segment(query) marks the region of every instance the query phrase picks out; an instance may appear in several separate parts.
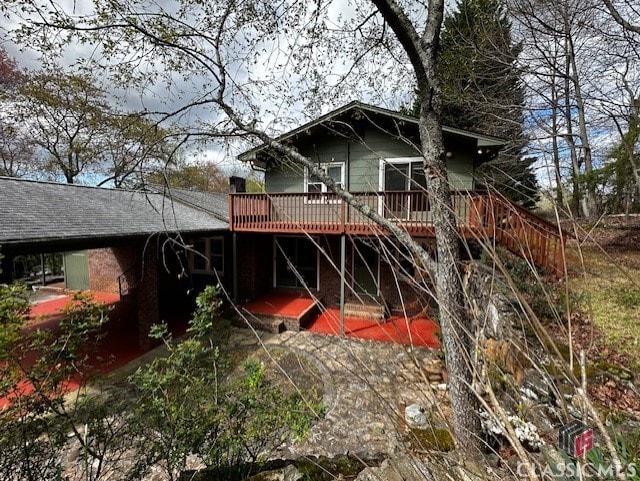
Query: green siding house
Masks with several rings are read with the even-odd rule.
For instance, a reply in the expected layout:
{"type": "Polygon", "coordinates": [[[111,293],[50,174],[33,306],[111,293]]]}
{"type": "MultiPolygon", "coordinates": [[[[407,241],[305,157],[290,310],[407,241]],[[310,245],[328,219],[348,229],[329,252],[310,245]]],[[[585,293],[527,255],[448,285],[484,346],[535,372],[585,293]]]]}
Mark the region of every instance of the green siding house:
{"type": "MultiPolygon", "coordinates": [[[[260,194],[234,193],[230,195],[230,228],[241,259],[237,259],[238,281],[237,292],[248,299],[276,290],[297,289],[311,294],[327,306],[339,306],[342,312],[347,304],[379,305],[388,313],[414,305],[422,309],[429,300],[413,277],[416,273],[410,257],[389,242],[388,234],[367,217],[344,202],[306,168],[262,145],[241,154],[239,158],[264,172],[265,192],[260,194]]],[[[434,243],[434,231],[419,145],[418,118],[358,102],[353,102],[280,136],[277,140],[311,160],[338,184],[379,214],[397,224],[429,249],[434,243]]],[[[496,240],[515,252],[531,257],[532,262],[557,272],[562,270],[562,244],[557,228],[495,193],[483,190],[474,177],[476,167],[494,157],[504,143],[501,139],[446,127],[443,131],[448,177],[461,236],[481,242],[496,240]]]]}

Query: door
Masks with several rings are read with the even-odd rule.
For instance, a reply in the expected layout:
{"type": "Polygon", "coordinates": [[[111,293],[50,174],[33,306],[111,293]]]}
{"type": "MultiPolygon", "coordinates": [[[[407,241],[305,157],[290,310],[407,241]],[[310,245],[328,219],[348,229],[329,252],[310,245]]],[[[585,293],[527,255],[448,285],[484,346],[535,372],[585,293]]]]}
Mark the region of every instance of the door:
{"type": "Polygon", "coordinates": [[[356,293],[367,295],[373,298],[378,295],[379,277],[379,254],[372,246],[360,241],[353,242],[353,288],[356,293]]]}
{"type": "Polygon", "coordinates": [[[274,281],[275,287],[308,288],[317,289],[318,285],[318,255],[317,248],[311,240],[305,237],[276,236],[274,241],[275,247],[275,277],[274,281]]]}
{"type": "Polygon", "coordinates": [[[66,289],[77,290],[85,290],[89,289],[89,274],[87,250],[79,251],[65,252],[63,258],[64,267],[65,287],[66,289]]]}
{"type": "Polygon", "coordinates": [[[422,218],[428,210],[428,197],[426,193],[426,180],[421,159],[420,161],[386,161],[384,168],[384,189],[386,193],[385,217],[393,219],[404,220],[424,220],[422,218]]]}

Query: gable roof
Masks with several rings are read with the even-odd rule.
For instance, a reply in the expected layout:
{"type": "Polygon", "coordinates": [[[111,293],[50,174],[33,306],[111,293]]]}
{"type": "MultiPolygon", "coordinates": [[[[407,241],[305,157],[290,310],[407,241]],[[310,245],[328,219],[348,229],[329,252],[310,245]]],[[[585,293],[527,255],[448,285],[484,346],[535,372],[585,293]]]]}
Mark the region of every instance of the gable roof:
{"type": "Polygon", "coordinates": [[[105,239],[117,239],[144,236],[160,233],[201,233],[228,229],[228,223],[223,219],[226,215],[226,205],[216,204],[207,209],[200,208],[193,204],[184,203],[158,193],[54,183],[4,177],[0,177],[0,194],[2,198],[2,208],[0,212],[0,245],[36,244],[65,241],[85,241],[105,239]]]}
{"type": "MultiPolygon", "coordinates": [[[[340,117],[352,111],[355,112],[359,111],[365,114],[380,116],[401,123],[409,125],[415,128],[419,127],[419,120],[416,116],[409,115],[357,101],[353,101],[347,104],[303,125],[281,135],[274,139],[279,142],[286,142],[294,138],[299,134],[310,131],[324,124],[338,121],[340,117]]],[[[442,126],[443,132],[476,140],[478,147],[497,147],[505,145],[506,141],[497,137],[482,134],[452,127],[442,126]]],[[[242,153],[237,158],[242,161],[253,161],[256,155],[267,147],[260,145],[242,153]]]]}

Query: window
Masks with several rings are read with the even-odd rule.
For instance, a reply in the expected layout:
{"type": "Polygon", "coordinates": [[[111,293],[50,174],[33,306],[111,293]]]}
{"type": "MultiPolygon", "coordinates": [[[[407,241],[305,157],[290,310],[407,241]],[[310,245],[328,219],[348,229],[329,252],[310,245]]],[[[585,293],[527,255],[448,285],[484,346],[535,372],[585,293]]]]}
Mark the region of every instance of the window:
{"type": "MultiPolygon", "coordinates": [[[[312,201],[326,201],[326,196],[320,195],[330,192],[327,187],[318,177],[314,175],[307,169],[305,169],[305,192],[311,194],[321,194],[317,196],[313,195],[309,196],[307,200],[312,201]]],[[[319,166],[339,187],[344,187],[344,163],[340,162],[339,163],[334,162],[330,163],[320,164],[319,166]]]]}
{"type": "Polygon", "coordinates": [[[422,160],[415,161],[386,161],[384,168],[384,189],[388,191],[418,191],[426,188],[426,180],[422,160]]]}
{"type": "Polygon", "coordinates": [[[429,220],[429,200],[426,190],[426,179],[424,171],[422,158],[398,158],[396,159],[388,159],[381,164],[381,187],[386,191],[385,198],[385,217],[396,220],[407,221],[420,221],[425,222],[429,220]]]}
{"type": "Polygon", "coordinates": [[[219,237],[203,238],[197,239],[193,241],[193,251],[190,252],[190,263],[191,271],[195,273],[207,274],[211,274],[215,272],[220,276],[224,276],[224,238],[220,235],[219,237]]]}

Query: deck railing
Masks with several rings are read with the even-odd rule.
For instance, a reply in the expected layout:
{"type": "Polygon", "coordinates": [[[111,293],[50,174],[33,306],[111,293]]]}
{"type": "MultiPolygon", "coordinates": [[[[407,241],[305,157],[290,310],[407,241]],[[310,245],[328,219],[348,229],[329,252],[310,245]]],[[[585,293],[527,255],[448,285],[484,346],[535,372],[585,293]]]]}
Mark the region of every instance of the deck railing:
{"type": "MultiPolygon", "coordinates": [[[[340,199],[334,193],[265,193],[257,194],[237,193],[230,195],[230,222],[232,231],[284,233],[314,233],[337,234],[342,233],[366,235],[385,233],[381,227],[358,210],[340,199]]],[[[553,270],[557,274],[561,274],[564,268],[563,257],[563,242],[557,227],[494,192],[453,192],[452,198],[453,208],[461,233],[466,237],[491,237],[515,253],[529,259],[537,265],[553,270]]],[[[404,229],[412,235],[429,237],[434,235],[432,201],[425,191],[383,191],[379,192],[351,192],[355,199],[365,206],[404,229]]]]}

